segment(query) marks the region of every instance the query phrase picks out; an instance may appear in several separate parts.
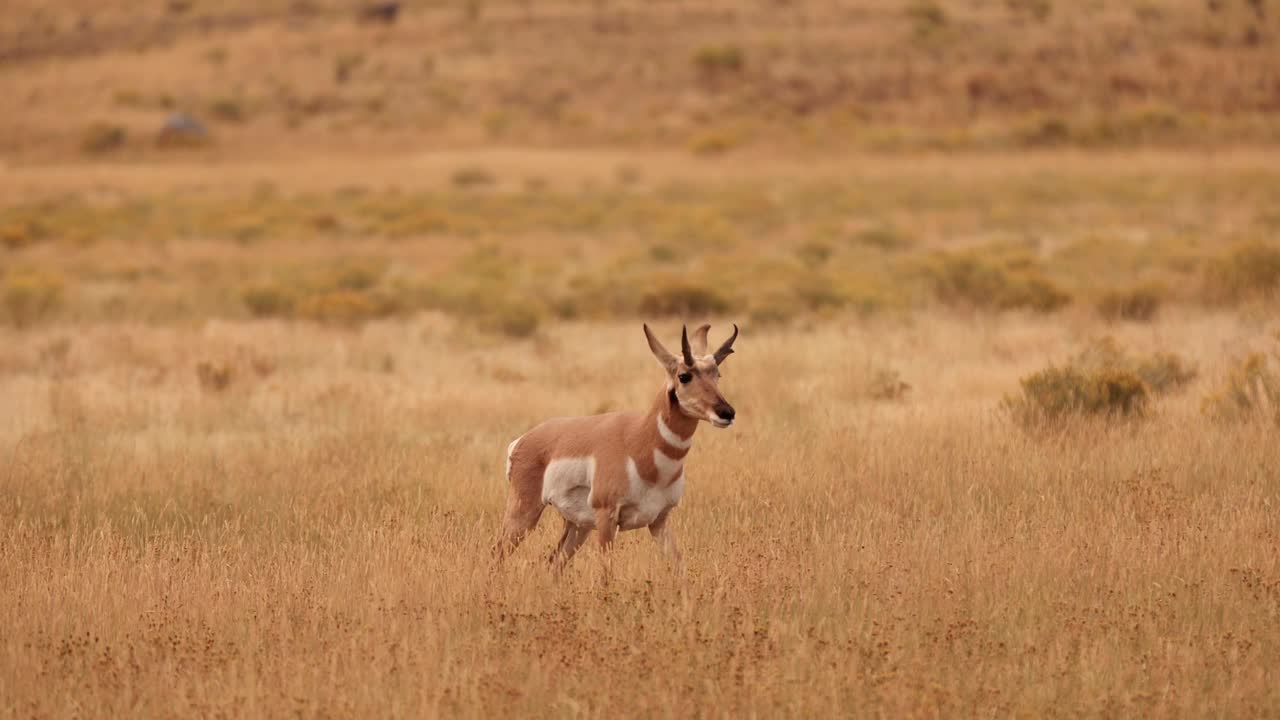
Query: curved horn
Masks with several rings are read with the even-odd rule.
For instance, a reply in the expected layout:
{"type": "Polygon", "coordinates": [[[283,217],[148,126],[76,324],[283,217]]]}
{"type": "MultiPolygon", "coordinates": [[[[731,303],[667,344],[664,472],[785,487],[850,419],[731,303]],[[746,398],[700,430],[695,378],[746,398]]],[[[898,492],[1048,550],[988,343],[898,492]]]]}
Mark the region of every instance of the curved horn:
{"type": "Polygon", "coordinates": [[[732,334],[720,347],[714,354],[714,358],[717,365],[721,364],[727,356],[734,352],[732,346],[738,335],[738,327],[734,323],[732,334]]]}
{"type": "Polygon", "coordinates": [[[708,332],[710,328],[710,324],[703,324],[694,331],[691,338],[692,349],[697,356],[704,356],[707,354],[708,342],[708,332]]]}
{"type": "Polygon", "coordinates": [[[694,365],[694,359],[692,354],[686,326],[682,326],[682,348],[683,358],[686,366],[692,368],[694,365]]]}

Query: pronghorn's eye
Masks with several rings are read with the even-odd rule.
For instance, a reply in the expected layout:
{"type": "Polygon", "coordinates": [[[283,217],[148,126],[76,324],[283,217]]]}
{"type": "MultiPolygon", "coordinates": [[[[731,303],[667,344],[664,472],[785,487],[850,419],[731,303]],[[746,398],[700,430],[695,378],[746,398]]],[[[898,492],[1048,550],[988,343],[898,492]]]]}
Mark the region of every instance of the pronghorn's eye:
{"type": "Polygon", "coordinates": [[[688,372],[679,373],[678,377],[679,381],[683,384],[689,383],[692,379],[692,374],[688,372]]]}

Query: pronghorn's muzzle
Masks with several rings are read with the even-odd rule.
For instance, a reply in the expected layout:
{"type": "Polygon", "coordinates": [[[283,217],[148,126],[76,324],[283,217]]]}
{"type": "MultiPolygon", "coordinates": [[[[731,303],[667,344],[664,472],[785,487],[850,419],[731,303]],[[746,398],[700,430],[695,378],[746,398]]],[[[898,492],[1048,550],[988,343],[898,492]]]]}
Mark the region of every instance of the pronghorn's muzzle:
{"type": "Polygon", "coordinates": [[[713,424],[719,427],[729,427],[733,422],[736,415],[734,408],[727,403],[721,402],[714,407],[714,413],[713,424]]]}

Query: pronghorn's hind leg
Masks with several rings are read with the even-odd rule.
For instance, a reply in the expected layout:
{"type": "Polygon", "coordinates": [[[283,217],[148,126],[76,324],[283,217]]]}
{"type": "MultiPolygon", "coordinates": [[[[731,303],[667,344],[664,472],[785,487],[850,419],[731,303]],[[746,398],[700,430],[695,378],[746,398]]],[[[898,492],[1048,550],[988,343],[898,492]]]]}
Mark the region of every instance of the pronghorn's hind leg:
{"type": "Polygon", "coordinates": [[[564,524],[564,531],[556,548],[552,553],[548,561],[552,568],[558,571],[567,565],[590,534],[590,529],[581,527],[566,520],[564,524]]]}
{"type": "Polygon", "coordinates": [[[532,529],[536,527],[545,506],[539,497],[530,502],[513,489],[509,495],[500,538],[494,548],[494,557],[500,561],[517,547],[532,529]]]}
{"type": "Polygon", "coordinates": [[[532,529],[536,527],[545,506],[542,496],[542,469],[537,463],[514,454],[520,439],[509,445],[507,463],[508,495],[501,534],[494,548],[494,557],[499,561],[516,548],[532,529]]]}

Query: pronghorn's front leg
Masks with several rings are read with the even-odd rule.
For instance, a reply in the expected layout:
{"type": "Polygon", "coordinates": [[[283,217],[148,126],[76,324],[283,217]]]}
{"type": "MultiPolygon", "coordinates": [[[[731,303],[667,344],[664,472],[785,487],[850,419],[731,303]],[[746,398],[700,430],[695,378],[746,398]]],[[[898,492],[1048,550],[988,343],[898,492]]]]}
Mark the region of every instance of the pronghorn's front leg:
{"type": "Polygon", "coordinates": [[[670,511],[670,507],[664,511],[648,526],[652,537],[658,543],[667,559],[675,565],[682,573],[684,568],[682,557],[675,540],[673,531],[667,522],[670,511]]]}
{"type": "Polygon", "coordinates": [[[614,504],[607,506],[595,508],[595,515],[597,535],[602,550],[607,554],[612,545],[617,533],[620,507],[614,504]]]}

